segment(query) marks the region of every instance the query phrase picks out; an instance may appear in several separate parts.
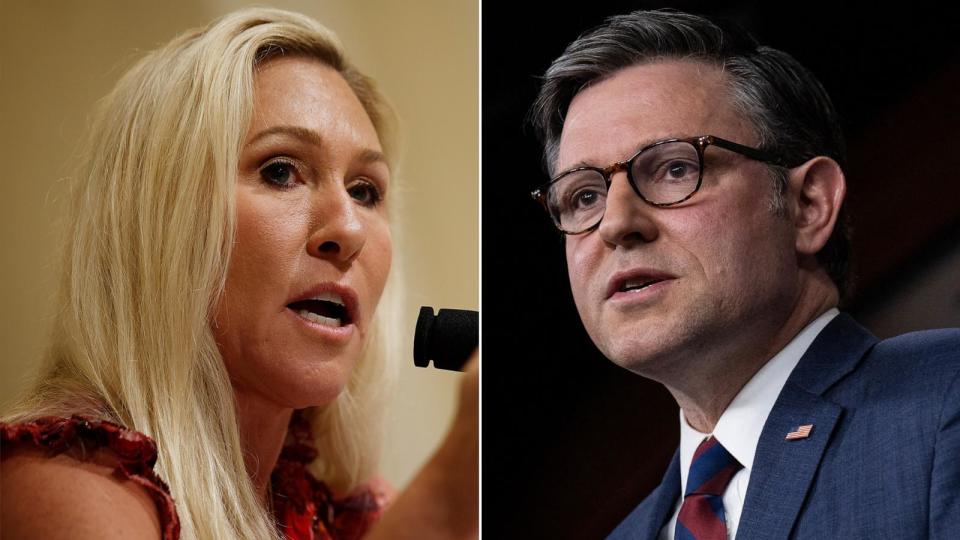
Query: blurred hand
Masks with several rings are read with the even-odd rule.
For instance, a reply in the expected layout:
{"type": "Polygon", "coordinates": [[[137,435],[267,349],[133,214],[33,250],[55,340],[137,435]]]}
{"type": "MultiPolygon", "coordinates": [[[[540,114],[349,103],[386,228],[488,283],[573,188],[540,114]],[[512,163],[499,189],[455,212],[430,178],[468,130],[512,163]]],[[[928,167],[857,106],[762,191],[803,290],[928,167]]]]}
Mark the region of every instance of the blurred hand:
{"type": "Polygon", "coordinates": [[[458,408],[451,426],[441,445],[405,490],[401,492],[380,521],[365,538],[370,539],[414,539],[419,540],[477,538],[479,529],[479,364],[478,353],[474,352],[464,369],[461,381],[458,408]]]}

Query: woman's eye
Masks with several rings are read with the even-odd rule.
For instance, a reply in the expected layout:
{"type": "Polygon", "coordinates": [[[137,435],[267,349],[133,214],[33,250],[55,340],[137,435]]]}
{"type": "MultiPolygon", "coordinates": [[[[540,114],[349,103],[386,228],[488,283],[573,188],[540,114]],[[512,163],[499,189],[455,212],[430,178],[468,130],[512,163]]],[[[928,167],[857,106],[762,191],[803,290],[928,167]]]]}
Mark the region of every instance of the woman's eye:
{"type": "Polygon", "coordinates": [[[288,187],[292,185],[295,168],[293,164],[285,161],[274,161],[261,169],[260,174],[264,181],[279,187],[288,187]]]}
{"type": "Polygon", "coordinates": [[[359,181],[347,187],[348,194],[363,206],[372,207],[380,203],[382,196],[379,189],[372,183],[368,181],[359,181]]]}

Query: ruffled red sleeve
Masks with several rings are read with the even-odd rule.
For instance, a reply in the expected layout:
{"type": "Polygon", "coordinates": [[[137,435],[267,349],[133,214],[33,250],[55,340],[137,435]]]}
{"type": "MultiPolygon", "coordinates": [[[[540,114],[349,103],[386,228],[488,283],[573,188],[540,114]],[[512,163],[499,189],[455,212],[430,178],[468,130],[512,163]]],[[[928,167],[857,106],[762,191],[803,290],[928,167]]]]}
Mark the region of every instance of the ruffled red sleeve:
{"type": "Polygon", "coordinates": [[[180,526],[174,503],[167,485],[153,470],[157,457],[156,445],[151,438],[143,434],[106,421],[93,421],[77,415],[70,418],[44,417],[31,422],[16,424],[0,423],[0,441],[4,446],[17,443],[29,445],[46,450],[49,458],[71,449],[80,449],[82,460],[100,448],[109,449],[117,456],[119,463],[114,472],[118,477],[128,479],[143,487],[155,502],[158,512],[163,540],[179,540],[180,526]]]}
{"type": "MultiPolygon", "coordinates": [[[[307,465],[317,457],[308,422],[295,412],[288,432],[292,443],[285,445],[271,476],[274,516],[278,528],[287,540],[353,540],[361,538],[379,518],[384,506],[384,499],[371,489],[361,489],[346,497],[335,497],[331,490],[308,471],[307,465]]],[[[0,424],[2,446],[15,443],[26,444],[45,449],[50,458],[72,448],[81,450],[82,458],[100,448],[110,449],[120,461],[114,473],[144,487],[156,503],[160,519],[163,540],[179,540],[180,524],[168,486],[153,470],[157,457],[157,447],[151,437],[106,421],[93,421],[77,415],[70,418],[46,417],[23,424],[0,424]]]]}
{"type": "Polygon", "coordinates": [[[293,441],[284,446],[271,478],[275,519],[280,530],[287,540],[353,540],[361,538],[380,517],[383,507],[383,501],[372,489],[363,488],[345,497],[335,497],[329,488],[310,473],[306,466],[318,456],[308,423],[297,411],[292,418],[288,433],[293,441]]]}

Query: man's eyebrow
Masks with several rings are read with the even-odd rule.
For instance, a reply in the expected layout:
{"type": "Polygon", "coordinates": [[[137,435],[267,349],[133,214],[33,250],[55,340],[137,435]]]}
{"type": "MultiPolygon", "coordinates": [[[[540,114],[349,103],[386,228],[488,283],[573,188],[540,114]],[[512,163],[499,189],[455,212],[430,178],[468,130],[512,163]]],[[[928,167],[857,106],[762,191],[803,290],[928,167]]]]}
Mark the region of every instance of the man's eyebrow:
{"type": "Polygon", "coordinates": [[[564,171],[569,171],[575,169],[589,167],[599,167],[591,163],[587,160],[581,160],[572,164],[564,169],[564,171]]]}
{"type": "Polygon", "coordinates": [[[582,160],[575,163],[571,164],[567,166],[562,169],[558,169],[551,174],[551,179],[555,179],[561,176],[574,170],[583,168],[594,167],[587,162],[588,161],[582,160]]]}
{"type": "MultiPolygon", "coordinates": [[[[636,155],[641,149],[645,149],[659,142],[675,139],[680,139],[691,138],[683,135],[678,136],[670,136],[650,138],[645,139],[636,145],[629,155],[623,158],[622,162],[636,155]]],[[[603,166],[591,163],[587,160],[580,160],[566,167],[553,176],[556,177],[576,169],[587,168],[603,168],[613,164],[613,162],[603,166]]]]}

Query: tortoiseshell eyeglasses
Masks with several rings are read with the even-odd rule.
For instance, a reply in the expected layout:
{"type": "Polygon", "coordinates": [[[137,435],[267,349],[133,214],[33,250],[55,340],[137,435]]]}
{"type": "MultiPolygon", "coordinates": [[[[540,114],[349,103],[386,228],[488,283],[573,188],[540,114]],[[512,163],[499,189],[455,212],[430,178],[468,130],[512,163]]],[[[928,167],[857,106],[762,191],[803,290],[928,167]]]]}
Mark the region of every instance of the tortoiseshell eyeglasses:
{"type": "Polygon", "coordinates": [[[566,170],[532,192],[531,196],[543,206],[559,230],[568,235],[584,233],[598,226],[605,213],[607,194],[615,172],[626,171],[629,182],[636,194],[645,202],[656,207],[672,206],[690,199],[699,189],[703,181],[704,151],[708,146],[713,145],[765,163],[788,167],[780,158],[766,151],[746,146],[710,135],[688,138],[677,138],[658,141],[643,147],[627,160],[615,163],[605,168],[586,166],[566,170]]]}

